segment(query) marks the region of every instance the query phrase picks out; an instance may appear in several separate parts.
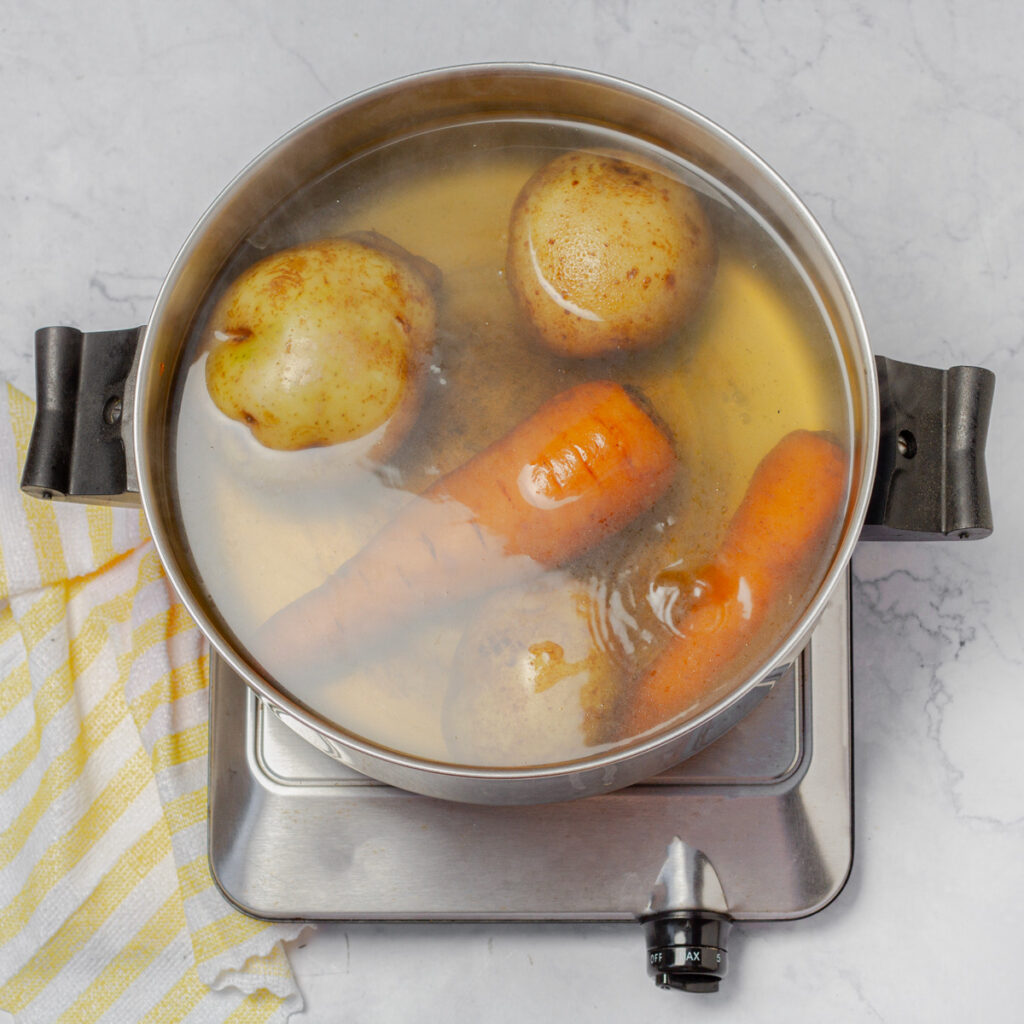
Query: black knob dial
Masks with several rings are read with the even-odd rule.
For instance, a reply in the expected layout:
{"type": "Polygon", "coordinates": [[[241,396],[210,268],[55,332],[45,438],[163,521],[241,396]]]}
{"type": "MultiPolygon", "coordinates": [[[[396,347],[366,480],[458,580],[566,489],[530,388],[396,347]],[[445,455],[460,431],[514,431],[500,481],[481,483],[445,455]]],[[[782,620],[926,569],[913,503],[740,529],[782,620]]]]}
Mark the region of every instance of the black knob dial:
{"type": "Polygon", "coordinates": [[[732,921],[726,916],[710,911],[668,911],[643,918],[648,952],[648,971],[659,987],[694,992],[716,992],[727,968],[726,942],[732,921]]]}

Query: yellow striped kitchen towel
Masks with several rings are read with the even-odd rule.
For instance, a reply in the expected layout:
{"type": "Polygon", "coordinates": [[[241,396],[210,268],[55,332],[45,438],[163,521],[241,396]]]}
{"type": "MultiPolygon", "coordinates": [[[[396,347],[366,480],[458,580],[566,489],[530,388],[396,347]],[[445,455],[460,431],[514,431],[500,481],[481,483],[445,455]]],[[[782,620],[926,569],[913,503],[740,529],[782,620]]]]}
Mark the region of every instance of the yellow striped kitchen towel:
{"type": "Polygon", "coordinates": [[[0,382],[0,1007],[20,1022],[278,1022],[301,1008],[301,999],[282,942],[296,935],[301,927],[255,921],[233,910],[212,882],[207,859],[207,651],[204,640],[166,580],[140,511],[37,501],[17,489],[35,411],[31,400],[0,382]]]}

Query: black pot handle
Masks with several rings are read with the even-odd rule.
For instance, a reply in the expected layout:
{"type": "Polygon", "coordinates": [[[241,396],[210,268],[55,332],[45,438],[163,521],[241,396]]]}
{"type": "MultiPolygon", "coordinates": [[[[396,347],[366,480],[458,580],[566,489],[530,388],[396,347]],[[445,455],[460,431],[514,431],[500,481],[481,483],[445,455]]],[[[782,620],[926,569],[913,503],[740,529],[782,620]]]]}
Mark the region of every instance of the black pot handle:
{"type": "Polygon", "coordinates": [[[145,328],[86,333],[71,327],[46,327],[35,332],[37,410],[21,481],[22,490],[36,497],[112,505],[137,505],[139,501],[132,436],[132,406],[135,360],[145,328]]]}
{"type": "Polygon", "coordinates": [[[875,483],[860,540],[968,540],[986,538],[992,531],[992,517],[984,454],[994,386],[994,373],[975,366],[957,366],[944,370],[900,362],[884,357],[876,357],[880,396],[880,443],[875,483]]]}

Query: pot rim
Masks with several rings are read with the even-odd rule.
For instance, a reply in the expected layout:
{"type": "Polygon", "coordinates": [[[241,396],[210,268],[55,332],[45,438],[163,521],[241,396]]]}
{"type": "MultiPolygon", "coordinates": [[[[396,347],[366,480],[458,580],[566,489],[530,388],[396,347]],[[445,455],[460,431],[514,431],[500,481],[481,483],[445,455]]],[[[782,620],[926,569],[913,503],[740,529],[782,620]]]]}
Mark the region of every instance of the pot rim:
{"type": "Polygon", "coordinates": [[[176,558],[171,532],[157,508],[154,454],[145,437],[148,387],[138,386],[134,399],[133,432],[141,502],[161,561],[182,602],[218,653],[245,682],[287,720],[289,716],[311,732],[331,738],[334,756],[367,773],[366,760],[384,763],[388,773],[402,777],[421,772],[465,782],[506,783],[567,779],[583,773],[619,772],[623,765],[646,760],[656,751],[699,729],[748,696],[752,689],[779,675],[802,649],[819,617],[845,574],[867,512],[878,452],[879,390],[866,327],[847,274],[821,226],[793,190],[761,157],[730,133],[700,113],[656,91],[603,73],[533,62],[486,62],[451,66],[405,75],[353,94],[303,120],[256,156],[219,194],[189,234],[164,279],[140,347],[137,372],[140,383],[162,373],[150,338],[166,313],[172,296],[195,252],[227,203],[307,132],[343,111],[429,84],[481,75],[544,76],[605,86],[616,93],[651,103],[695,126],[743,162],[774,191],[827,267],[850,328],[851,342],[859,354],[863,419],[854,433],[861,455],[853,472],[844,525],[829,568],[814,597],[778,647],[732,691],[697,715],[592,756],[554,764],[519,768],[470,766],[432,760],[396,751],[345,731],[289,696],[251,667],[206,613],[196,596],[191,574],[176,558]]]}

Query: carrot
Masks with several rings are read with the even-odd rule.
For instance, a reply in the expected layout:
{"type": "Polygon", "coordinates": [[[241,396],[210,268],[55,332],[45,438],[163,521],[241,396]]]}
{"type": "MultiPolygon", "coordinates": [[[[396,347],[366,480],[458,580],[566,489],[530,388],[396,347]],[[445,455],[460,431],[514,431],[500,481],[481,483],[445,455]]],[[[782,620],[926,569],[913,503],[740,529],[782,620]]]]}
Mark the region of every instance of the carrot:
{"type": "Polygon", "coordinates": [[[792,580],[810,571],[837,516],[846,486],[846,458],[839,446],[822,435],[797,430],[783,438],[760,463],[729,526],[723,546],[711,566],[697,576],[706,588],[676,625],[677,633],[638,679],[632,692],[623,736],[632,736],[653,728],[696,705],[743,653],[792,580]]]}
{"type": "Polygon", "coordinates": [[[397,629],[438,607],[524,580],[570,560],[609,537],[649,507],[666,491],[677,464],[670,440],[622,387],[610,381],[584,383],[557,395],[509,433],[413,499],[397,516],[320,586],[281,610],[263,628],[259,648],[274,665],[292,656],[303,662],[325,650],[347,656],[388,630],[397,629]]]}

